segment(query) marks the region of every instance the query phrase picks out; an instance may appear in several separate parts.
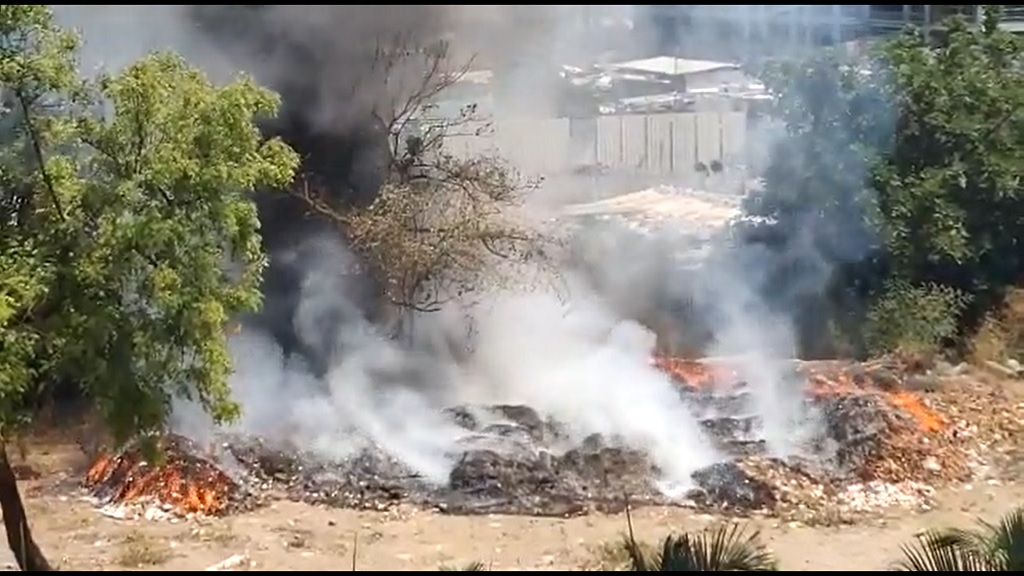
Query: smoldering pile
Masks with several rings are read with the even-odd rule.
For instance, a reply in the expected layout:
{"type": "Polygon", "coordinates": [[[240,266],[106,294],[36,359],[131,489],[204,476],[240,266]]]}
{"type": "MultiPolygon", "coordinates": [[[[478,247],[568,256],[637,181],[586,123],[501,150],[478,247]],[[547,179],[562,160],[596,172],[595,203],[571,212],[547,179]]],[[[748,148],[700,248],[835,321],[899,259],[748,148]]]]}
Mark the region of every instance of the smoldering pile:
{"type": "Polygon", "coordinates": [[[714,367],[704,363],[663,359],[658,362],[680,385],[702,424],[719,446],[733,458],[698,471],[692,476],[699,489],[689,494],[698,507],[745,514],[757,512],[806,520],[846,520],[887,507],[926,506],[935,487],[965,480],[975,472],[979,452],[963,430],[965,423],[950,421],[938,396],[927,399],[918,391],[910,390],[921,382],[893,361],[883,360],[861,365],[838,362],[793,362],[792,376],[806,383],[804,413],[814,414],[823,427],[805,440],[798,455],[784,459],[770,456],[760,417],[752,414],[754,391],[745,383],[730,377],[727,362],[714,367]]]}
{"type": "Polygon", "coordinates": [[[650,504],[669,504],[654,482],[658,472],[643,453],[594,434],[578,445],[562,450],[568,440],[558,424],[542,418],[528,406],[462,406],[446,410],[453,421],[465,430],[446,485],[432,485],[374,445],[345,460],[328,461],[308,454],[282,450],[260,440],[237,438],[225,444],[236,460],[264,482],[264,487],[281,489],[291,500],[347,508],[384,510],[406,502],[453,514],[506,514],[562,517],[584,514],[593,510],[612,512],[623,510],[628,501],[650,504]]]}
{"type": "MultiPolygon", "coordinates": [[[[200,452],[195,444],[181,441],[165,444],[165,449],[190,452],[188,458],[166,458],[166,465],[202,459],[206,470],[218,467],[232,472],[231,497],[219,497],[221,514],[259,504],[263,496],[276,494],[297,501],[343,508],[385,510],[401,505],[413,505],[452,514],[506,514],[568,517],[593,511],[616,512],[631,504],[689,505],[701,509],[743,514],[762,513],[806,519],[848,517],[888,507],[920,504],[934,485],[965,479],[970,473],[971,447],[968,438],[917,395],[899,388],[892,371],[852,366],[800,365],[798,371],[809,383],[806,407],[823,415],[824,429],[810,440],[802,458],[769,458],[761,420],[751,412],[751,389],[746,383],[715,377],[716,371],[702,363],[661,359],[656,363],[678,381],[681,400],[687,403],[708,435],[729,458],[692,474],[694,489],[682,498],[668,498],[658,483],[659,471],[646,455],[615,439],[593,435],[574,445],[563,427],[525,406],[459,406],[445,412],[464,431],[447,482],[437,485],[421,477],[379,447],[370,445],[346,458],[335,461],[252,437],[226,436],[200,452]]],[[[179,482],[169,495],[201,492],[179,482]]],[[[195,482],[212,477],[207,474],[190,476],[195,482]]],[[[98,484],[110,495],[110,481],[98,484]]],[[[184,479],[184,473],[160,476],[184,479]]]]}
{"type": "Polygon", "coordinates": [[[149,465],[136,445],[115,456],[100,456],[84,483],[103,504],[131,504],[133,500],[155,505],[168,512],[222,514],[248,510],[265,502],[268,495],[282,495],[291,500],[334,507],[382,511],[406,503],[454,514],[505,514],[566,517],[594,511],[619,512],[630,502],[641,504],[670,504],[653,483],[658,473],[643,453],[594,435],[568,450],[559,449],[567,440],[557,423],[544,420],[528,406],[462,406],[446,411],[453,421],[465,430],[446,485],[432,484],[372,443],[345,459],[330,459],[251,436],[225,435],[205,448],[180,436],[170,436],[161,443],[161,462],[149,465]],[[161,478],[160,482],[140,482],[138,478],[161,478]]]}

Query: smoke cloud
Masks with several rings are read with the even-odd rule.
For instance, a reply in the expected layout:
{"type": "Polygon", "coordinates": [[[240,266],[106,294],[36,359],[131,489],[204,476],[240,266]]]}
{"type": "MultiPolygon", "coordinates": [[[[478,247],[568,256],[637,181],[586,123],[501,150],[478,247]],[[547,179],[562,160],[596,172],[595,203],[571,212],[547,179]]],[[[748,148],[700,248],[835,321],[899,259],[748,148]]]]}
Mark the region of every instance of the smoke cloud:
{"type": "MultiPolygon", "coordinates": [[[[643,304],[648,300],[663,305],[695,304],[701,313],[686,318],[706,326],[713,335],[705,353],[731,357],[755,390],[772,449],[781,455],[795,452],[809,420],[784,361],[796,353],[791,319],[764,304],[756,271],[765,269],[756,254],[734,249],[693,272],[667,273],[678,266],[680,247],[677,235],[655,241],[616,231],[611,241],[628,249],[560,269],[564,290],[494,291],[469,312],[455,308],[419,318],[411,346],[392,341],[369,310],[374,287],[351,271],[353,258],[337,235],[286,209],[262,209],[265,243],[271,258],[263,312],[230,342],[237,367],[231,385],[244,410],[239,428],[335,458],[349,454],[368,441],[381,446],[428,478],[444,481],[463,433],[441,413],[444,408],[467,403],[525,404],[565,424],[577,439],[597,432],[647,450],[670,482],[685,485],[692,471],[718,458],[667,377],[651,366],[656,336],[639,321],[645,315],[670,314],[643,304]]],[[[397,88],[383,80],[374,55],[379,39],[402,38],[414,43],[447,37],[455,59],[472,54],[498,78],[493,112],[499,124],[503,117],[551,114],[559,99],[553,63],[590,63],[614,55],[650,57],[658,42],[635,6],[249,6],[54,6],[59,20],[84,34],[83,67],[116,69],[153,50],[174,49],[219,80],[244,70],[283,95],[284,113],[267,131],[281,134],[305,155],[307,169],[331,176],[333,184],[356,203],[371,200],[381,183],[381,136],[370,112],[387,104],[397,88]]],[[[558,178],[535,204],[548,210],[592,184],[589,179],[558,178]]],[[[183,404],[175,412],[176,425],[195,436],[211,429],[196,407],[183,404]]]]}

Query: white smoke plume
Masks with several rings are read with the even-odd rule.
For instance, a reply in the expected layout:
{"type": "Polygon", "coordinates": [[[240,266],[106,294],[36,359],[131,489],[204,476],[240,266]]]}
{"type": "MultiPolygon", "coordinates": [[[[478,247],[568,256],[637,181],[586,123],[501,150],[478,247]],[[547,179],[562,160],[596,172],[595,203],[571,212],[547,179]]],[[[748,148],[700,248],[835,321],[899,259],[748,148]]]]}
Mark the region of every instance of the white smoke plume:
{"type": "MultiPolygon", "coordinates": [[[[473,310],[470,329],[463,314],[449,310],[421,320],[415,347],[401,346],[383,336],[348,295],[360,290],[344,272],[351,257],[337,239],[316,237],[300,249],[316,253],[303,264],[305,275],[291,321],[299,339],[322,347],[328,341],[332,353],[324,377],[319,377],[295,355],[286,355],[274,337],[257,327],[247,328],[230,342],[237,367],[231,385],[244,410],[240,428],[330,456],[348,455],[366,440],[375,442],[428,478],[444,481],[462,432],[441,413],[444,408],[463,403],[525,404],[567,425],[578,438],[597,432],[647,450],[670,482],[686,485],[691,472],[718,457],[664,374],[650,366],[656,339],[623,304],[674,292],[671,278],[661,272],[675,257],[661,250],[630,249],[633,270],[627,280],[614,258],[591,263],[606,277],[620,279],[597,287],[570,269],[563,270],[569,291],[494,292],[473,310]]],[[[343,81],[347,73],[358,78],[367,37],[395,32],[450,35],[454,54],[478,53],[483,64],[504,71],[504,105],[495,114],[549,114],[557,99],[550,69],[551,62],[597,60],[611,50],[641,54],[653,44],[639,28],[634,6],[531,6],[275,6],[265,22],[279,43],[317,43],[308,47],[327,59],[336,80],[317,87],[320,93],[309,113],[311,122],[324,123],[337,119],[322,107],[342,108],[360,100],[343,81]],[[596,21],[616,24],[616,42],[580,23],[596,21]]],[[[243,69],[275,88],[305,70],[288,70],[291,64],[234,43],[228,28],[217,42],[199,30],[184,6],[55,6],[61,23],[79,28],[84,36],[84,67],[118,68],[151,50],[174,49],[218,79],[243,69]]],[[[755,386],[773,450],[791,454],[799,427],[800,394],[791,390],[781,361],[794,355],[793,329],[786,318],[767,311],[747,275],[735,261],[687,284],[705,287],[695,301],[711,309],[713,345],[708,354],[740,356],[741,373],[755,386]]],[[[590,179],[563,179],[541,190],[548,208],[560,197],[576,197],[590,179]]],[[[194,436],[210,430],[192,405],[176,410],[176,422],[194,436]]],[[[616,242],[637,242],[636,237],[621,235],[616,242]]]]}

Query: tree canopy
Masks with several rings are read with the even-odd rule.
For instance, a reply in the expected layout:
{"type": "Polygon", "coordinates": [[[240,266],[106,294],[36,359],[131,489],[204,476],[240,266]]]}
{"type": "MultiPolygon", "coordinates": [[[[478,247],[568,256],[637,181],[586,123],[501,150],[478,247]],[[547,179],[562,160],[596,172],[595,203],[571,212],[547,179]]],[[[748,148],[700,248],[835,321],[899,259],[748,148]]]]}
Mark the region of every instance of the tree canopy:
{"type": "Polygon", "coordinates": [[[832,269],[829,283],[816,294],[799,294],[804,306],[829,309],[829,314],[806,314],[803,318],[806,341],[818,341],[827,321],[847,328],[862,353],[899,346],[932,348],[969,333],[1023,276],[1020,242],[1024,237],[1024,192],[1018,170],[1024,163],[1024,77],[1021,73],[1022,40],[999,27],[999,10],[987,9],[980,27],[954,17],[930,37],[915,28],[879,42],[867,58],[845,58],[832,52],[809,60],[770,64],[763,78],[776,97],[772,115],[786,127],[786,135],[776,145],[762,192],[747,199],[745,212],[771,222],[746,231],[746,240],[794,257],[780,259],[780,269],[771,277],[775,294],[791,294],[781,287],[797,275],[779,273],[809,256],[793,247],[802,242],[832,269]]]}
{"type": "MultiPolygon", "coordinates": [[[[250,195],[258,187],[282,188],[293,179],[297,155],[278,140],[264,141],[253,120],[276,112],[277,96],[244,78],[219,87],[175,55],[155,54],[117,73],[82,79],[76,64],[77,37],[55,25],[46,5],[1,5],[0,10],[0,271],[0,431],[12,425],[26,397],[64,381],[93,399],[117,440],[163,428],[174,394],[196,398],[219,421],[231,419],[238,411],[229,394],[228,322],[239,313],[257,308],[264,258],[258,233],[259,223],[250,195]]],[[[45,566],[31,541],[4,452],[0,495],[9,541],[23,567],[45,566]]]]}
{"type": "Polygon", "coordinates": [[[194,395],[218,419],[232,418],[236,411],[225,384],[230,367],[226,346],[226,324],[235,314],[258,307],[260,275],[264,262],[258,235],[259,223],[249,194],[258,187],[282,187],[293,178],[296,154],[278,141],[263,141],[253,119],[275,112],[277,97],[244,78],[219,87],[175,55],[152,55],[116,73],[87,82],[78,77],[75,36],[54,26],[47,6],[7,5],[0,7],[0,124],[2,131],[0,255],[5,273],[0,280],[0,380],[1,410],[14,408],[21,392],[62,379],[70,379],[95,398],[119,439],[162,426],[172,393],[194,395]]]}

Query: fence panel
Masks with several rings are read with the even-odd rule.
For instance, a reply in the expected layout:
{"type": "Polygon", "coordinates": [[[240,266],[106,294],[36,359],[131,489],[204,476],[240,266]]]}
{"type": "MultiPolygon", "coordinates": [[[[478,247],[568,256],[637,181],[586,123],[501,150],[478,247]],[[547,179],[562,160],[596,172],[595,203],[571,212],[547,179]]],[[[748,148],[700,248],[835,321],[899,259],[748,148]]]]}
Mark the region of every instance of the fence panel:
{"type": "Polygon", "coordinates": [[[747,128],[745,112],[721,112],[610,115],[581,119],[516,119],[496,121],[492,132],[478,136],[457,136],[449,138],[448,149],[457,154],[500,154],[526,174],[539,175],[563,172],[581,164],[598,164],[614,169],[656,176],[688,177],[696,175],[696,162],[708,164],[714,160],[729,163],[743,159],[747,128]]]}

